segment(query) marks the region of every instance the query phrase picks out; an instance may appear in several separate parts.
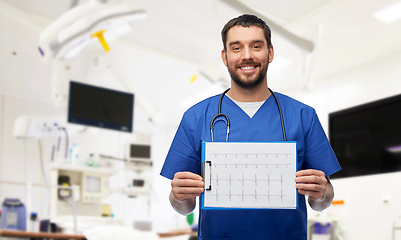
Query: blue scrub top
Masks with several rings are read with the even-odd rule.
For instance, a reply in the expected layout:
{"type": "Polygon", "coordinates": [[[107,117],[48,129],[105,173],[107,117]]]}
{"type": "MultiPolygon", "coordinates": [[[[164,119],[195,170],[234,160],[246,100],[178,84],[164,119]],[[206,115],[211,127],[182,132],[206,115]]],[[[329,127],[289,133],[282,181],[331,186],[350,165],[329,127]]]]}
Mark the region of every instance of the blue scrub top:
{"type": "MultiPolygon", "coordinates": [[[[299,208],[295,210],[281,210],[273,209],[205,210],[200,208],[199,223],[199,239],[268,239],[307,240],[307,215],[304,195],[298,194],[298,200],[299,208]]],[[[297,152],[298,170],[305,169],[314,169],[321,170],[328,176],[340,170],[341,168],[328,141],[314,109],[285,95],[275,93],[281,106],[283,114],[287,140],[297,142],[297,152]]],[[[218,112],[219,95],[207,99],[195,105],[186,111],[179,126],[162,169],[161,175],[172,180],[176,172],[189,171],[201,175],[201,141],[211,141],[210,128],[210,121],[218,112]]],[[[231,123],[229,137],[229,141],[248,141],[253,142],[270,141],[274,142],[283,141],[283,136],[279,111],[273,96],[269,97],[251,119],[236,103],[225,95],[220,110],[229,117],[231,123]]],[[[214,127],[214,141],[226,141],[226,126],[224,121],[217,121],[214,127]]]]}

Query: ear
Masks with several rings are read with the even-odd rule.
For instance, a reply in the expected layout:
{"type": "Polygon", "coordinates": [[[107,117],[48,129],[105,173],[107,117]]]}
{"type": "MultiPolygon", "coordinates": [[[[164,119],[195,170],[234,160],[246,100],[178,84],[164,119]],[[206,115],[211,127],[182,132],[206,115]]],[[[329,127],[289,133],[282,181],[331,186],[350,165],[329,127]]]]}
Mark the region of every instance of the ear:
{"type": "Polygon", "coordinates": [[[269,62],[270,64],[273,60],[274,56],[274,51],[272,43],[269,48],[269,62]]]}
{"type": "Polygon", "coordinates": [[[223,49],[221,53],[221,56],[224,64],[227,68],[227,58],[226,51],[223,49]]]}

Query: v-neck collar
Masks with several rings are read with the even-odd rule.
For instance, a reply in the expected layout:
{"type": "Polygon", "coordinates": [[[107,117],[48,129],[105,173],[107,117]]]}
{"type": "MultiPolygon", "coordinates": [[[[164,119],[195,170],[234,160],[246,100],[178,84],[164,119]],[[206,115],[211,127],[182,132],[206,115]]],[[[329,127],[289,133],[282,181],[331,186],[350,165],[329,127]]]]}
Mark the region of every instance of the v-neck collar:
{"type": "MultiPolygon", "coordinates": [[[[238,105],[236,101],[231,98],[227,95],[224,96],[229,99],[229,103],[230,102],[234,105],[239,109],[241,110],[239,111],[246,115],[248,119],[252,119],[255,118],[256,114],[257,116],[259,112],[260,112],[263,107],[264,109],[264,104],[265,106],[267,102],[270,102],[271,96],[273,95],[271,95],[264,101],[263,102],[257,110],[253,115],[252,117],[247,114],[241,106],[238,105]]],[[[251,102],[249,103],[253,103],[255,102],[251,102]]]]}

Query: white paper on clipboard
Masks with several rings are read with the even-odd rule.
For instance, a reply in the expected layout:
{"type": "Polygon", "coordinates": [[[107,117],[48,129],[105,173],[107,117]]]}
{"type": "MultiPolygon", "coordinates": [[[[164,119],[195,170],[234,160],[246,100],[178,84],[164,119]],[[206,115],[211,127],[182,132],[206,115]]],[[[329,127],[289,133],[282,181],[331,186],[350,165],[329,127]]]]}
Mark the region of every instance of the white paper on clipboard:
{"type": "Polygon", "coordinates": [[[205,190],[203,194],[202,208],[263,208],[286,209],[297,209],[297,191],[295,185],[295,175],[297,167],[296,142],[202,142],[202,168],[205,184],[205,190]]]}

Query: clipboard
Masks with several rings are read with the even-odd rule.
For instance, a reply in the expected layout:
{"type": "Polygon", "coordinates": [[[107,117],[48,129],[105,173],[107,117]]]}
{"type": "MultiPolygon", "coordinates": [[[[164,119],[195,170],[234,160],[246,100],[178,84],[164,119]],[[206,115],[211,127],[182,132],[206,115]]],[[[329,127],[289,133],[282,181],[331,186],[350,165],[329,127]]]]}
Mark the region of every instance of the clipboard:
{"type": "Polygon", "coordinates": [[[202,209],[298,209],[298,200],[295,179],[295,175],[297,168],[297,157],[296,142],[292,141],[284,142],[202,142],[202,164],[201,168],[202,174],[205,184],[205,190],[202,194],[200,200],[200,205],[202,209]]]}

